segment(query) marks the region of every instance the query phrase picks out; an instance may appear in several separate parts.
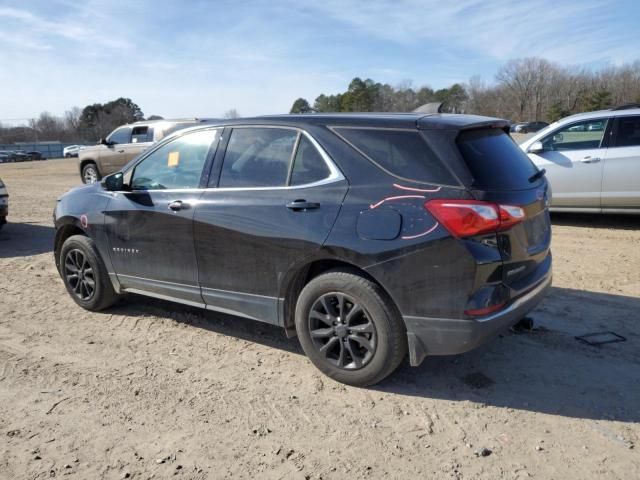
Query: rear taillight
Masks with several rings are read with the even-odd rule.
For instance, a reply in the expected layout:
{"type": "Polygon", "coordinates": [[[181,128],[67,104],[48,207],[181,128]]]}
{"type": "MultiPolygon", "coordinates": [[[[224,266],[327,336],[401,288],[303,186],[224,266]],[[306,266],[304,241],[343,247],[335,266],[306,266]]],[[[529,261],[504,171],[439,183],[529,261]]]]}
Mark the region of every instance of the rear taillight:
{"type": "Polygon", "coordinates": [[[525,213],[521,207],[509,205],[501,205],[489,202],[472,200],[444,199],[436,199],[425,202],[424,206],[451,234],[459,238],[472,236],[485,233],[495,232],[508,229],[525,219],[525,213]]]}

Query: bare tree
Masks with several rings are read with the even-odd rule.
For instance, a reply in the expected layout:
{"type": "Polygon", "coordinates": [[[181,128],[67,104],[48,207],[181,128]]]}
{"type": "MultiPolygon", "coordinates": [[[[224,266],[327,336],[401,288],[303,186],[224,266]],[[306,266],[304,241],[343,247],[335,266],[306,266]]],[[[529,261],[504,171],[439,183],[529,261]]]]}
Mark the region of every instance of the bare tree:
{"type": "Polygon", "coordinates": [[[223,118],[227,119],[231,119],[240,118],[241,116],[239,112],[234,108],[234,109],[227,110],[223,115],[223,118]]]}

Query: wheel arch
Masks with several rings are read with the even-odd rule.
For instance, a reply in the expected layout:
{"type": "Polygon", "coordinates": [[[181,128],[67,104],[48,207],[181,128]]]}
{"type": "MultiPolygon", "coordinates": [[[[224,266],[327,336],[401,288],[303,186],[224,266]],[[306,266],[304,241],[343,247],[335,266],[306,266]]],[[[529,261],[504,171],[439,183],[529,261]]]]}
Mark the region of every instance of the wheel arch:
{"type": "Polygon", "coordinates": [[[98,164],[97,160],[91,157],[87,157],[80,160],[79,164],[79,168],[80,174],[82,177],[82,173],[85,166],[89,164],[94,164],[99,175],[102,176],[102,173],[98,164]]]}
{"type": "Polygon", "coordinates": [[[394,308],[398,309],[390,294],[379,281],[363,268],[353,263],[337,258],[322,258],[310,261],[296,268],[283,284],[282,289],[280,314],[286,335],[290,338],[297,335],[295,325],[295,311],[298,298],[303,288],[313,279],[322,274],[332,270],[339,270],[348,271],[361,276],[371,281],[380,287],[394,308]]]}
{"type": "Polygon", "coordinates": [[[67,217],[59,220],[60,224],[56,230],[54,241],[54,257],[56,266],[59,270],[60,266],[59,257],[60,251],[65,241],[70,237],[74,235],[78,235],[89,236],[85,230],[82,227],[79,220],[73,217],[67,217]]]}

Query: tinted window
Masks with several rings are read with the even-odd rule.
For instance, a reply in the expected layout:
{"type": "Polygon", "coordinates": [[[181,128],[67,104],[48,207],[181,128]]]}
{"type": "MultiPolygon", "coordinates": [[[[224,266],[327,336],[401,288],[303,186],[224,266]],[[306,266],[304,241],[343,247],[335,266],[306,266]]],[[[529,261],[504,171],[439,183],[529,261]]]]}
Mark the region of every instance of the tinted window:
{"type": "Polygon", "coordinates": [[[505,189],[509,190],[529,188],[533,185],[527,180],[538,170],[528,157],[502,129],[480,129],[461,133],[458,137],[457,144],[474,179],[472,186],[476,188],[491,189],[505,189]]]}
{"type": "Polygon", "coordinates": [[[572,124],[556,131],[542,140],[543,145],[545,150],[559,151],[568,150],[573,150],[594,149],[600,147],[606,126],[606,119],[593,119],[572,124]]]}
{"type": "Polygon", "coordinates": [[[384,129],[367,129],[337,128],[336,132],[367,156],[371,160],[385,170],[393,175],[407,179],[431,183],[446,184],[453,184],[457,183],[447,169],[437,158],[418,131],[411,131],[384,129]]]}
{"type": "Polygon", "coordinates": [[[286,185],[294,145],[298,134],[295,130],[276,128],[234,128],[231,134],[224,159],[219,185],[221,187],[269,187],[286,185]]]}
{"type": "Polygon", "coordinates": [[[630,117],[622,117],[617,120],[617,128],[615,138],[615,147],[640,146],[640,116],[632,116],[630,117]]]}
{"type": "Polygon", "coordinates": [[[112,132],[108,138],[108,141],[115,144],[120,144],[131,143],[131,127],[122,127],[112,132]]]}
{"type": "Polygon", "coordinates": [[[299,142],[295,157],[291,176],[290,185],[301,185],[308,184],[320,181],[326,178],[330,175],[330,171],[328,167],[319,152],[305,135],[302,135],[299,142]]]}
{"type": "Polygon", "coordinates": [[[137,189],[152,190],[194,188],[199,186],[202,173],[209,149],[219,134],[219,130],[207,130],[190,133],[180,137],[164,145],[153,152],[135,167],[132,180],[132,188],[137,189]]]}
{"type": "Polygon", "coordinates": [[[146,127],[134,127],[132,131],[132,134],[131,143],[138,143],[147,142],[148,134],[148,127],[144,126],[146,127]]]}

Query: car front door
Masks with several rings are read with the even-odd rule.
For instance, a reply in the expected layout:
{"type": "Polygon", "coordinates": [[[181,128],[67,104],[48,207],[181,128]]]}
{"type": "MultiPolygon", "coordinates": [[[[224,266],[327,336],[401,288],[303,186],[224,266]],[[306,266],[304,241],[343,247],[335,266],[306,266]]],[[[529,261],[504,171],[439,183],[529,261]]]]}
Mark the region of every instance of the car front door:
{"type": "Polygon", "coordinates": [[[189,133],[178,137],[152,151],[126,172],[128,191],[115,192],[108,205],[105,217],[105,226],[110,244],[110,254],[119,283],[127,291],[140,292],[201,305],[202,301],[197,279],[198,272],[195,255],[193,232],[193,215],[207,180],[209,167],[220,136],[220,129],[208,129],[189,133]]]}
{"type": "Polygon", "coordinates": [[[552,206],[557,207],[600,208],[603,165],[606,152],[605,134],[608,130],[607,119],[592,119],[567,125],[551,133],[541,140],[545,151],[538,153],[528,153],[532,160],[538,167],[546,169],[553,195],[552,206]]]}
{"type": "Polygon", "coordinates": [[[607,152],[604,162],[602,189],[602,208],[640,208],[640,115],[617,117],[614,122],[612,140],[607,152]]]}
{"type": "Polygon", "coordinates": [[[194,230],[199,277],[203,297],[208,308],[240,315],[274,324],[278,323],[279,288],[286,273],[297,264],[313,256],[327,238],[348,188],[346,180],[324,151],[310,135],[297,129],[274,127],[236,127],[225,130],[226,152],[221,151],[216,158],[211,187],[202,196],[195,213],[194,230]]]}

